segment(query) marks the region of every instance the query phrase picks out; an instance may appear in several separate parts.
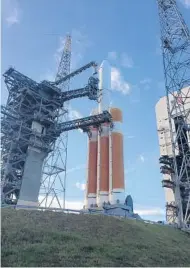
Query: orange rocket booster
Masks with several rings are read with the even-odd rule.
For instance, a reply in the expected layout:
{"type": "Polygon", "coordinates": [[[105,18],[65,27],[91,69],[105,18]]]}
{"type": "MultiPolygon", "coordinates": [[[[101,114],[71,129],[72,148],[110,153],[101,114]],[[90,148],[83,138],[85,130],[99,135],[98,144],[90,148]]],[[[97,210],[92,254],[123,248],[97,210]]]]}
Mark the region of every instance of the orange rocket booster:
{"type": "Polygon", "coordinates": [[[88,142],[88,164],[87,179],[87,183],[86,202],[86,207],[90,208],[91,206],[96,204],[96,200],[97,184],[97,159],[98,137],[98,129],[93,127],[92,127],[90,129],[90,134],[88,142]]]}
{"type": "Polygon", "coordinates": [[[109,161],[110,159],[109,172],[110,176],[109,177],[109,189],[110,187],[109,193],[110,193],[109,197],[110,203],[114,204],[118,202],[123,204],[125,199],[124,194],[125,189],[124,180],[124,169],[123,148],[123,135],[121,129],[122,131],[122,113],[120,109],[116,108],[111,108],[110,111],[113,121],[113,128],[110,134],[109,144],[110,148],[109,152],[109,161]]]}

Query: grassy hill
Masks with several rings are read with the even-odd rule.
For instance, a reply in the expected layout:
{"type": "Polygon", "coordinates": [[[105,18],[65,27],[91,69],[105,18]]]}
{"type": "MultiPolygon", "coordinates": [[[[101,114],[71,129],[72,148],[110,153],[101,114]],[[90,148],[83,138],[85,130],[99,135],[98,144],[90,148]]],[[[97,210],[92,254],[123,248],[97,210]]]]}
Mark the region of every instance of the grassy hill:
{"type": "Polygon", "coordinates": [[[132,220],[117,219],[112,217],[87,215],[65,215],[61,213],[33,211],[26,211],[22,210],[16,211],[12,209],[2,209],[2,266],[23,267],[34,266],[32,267],[45,266],[53,267],[74,266],[148,266],[190,266],[190,235],[179,230],[164,226],[152,225],[132,220]]]}

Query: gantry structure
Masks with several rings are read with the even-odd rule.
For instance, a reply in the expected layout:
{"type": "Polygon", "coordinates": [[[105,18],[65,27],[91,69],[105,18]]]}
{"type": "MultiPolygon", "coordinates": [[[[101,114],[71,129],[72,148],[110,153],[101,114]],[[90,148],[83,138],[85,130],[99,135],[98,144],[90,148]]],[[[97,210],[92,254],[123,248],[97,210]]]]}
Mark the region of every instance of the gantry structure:
{"type": "MultiPolygon", "coordinates": [[[[67,164],[67,159],[68,137],[68,131],[65,131],[58,137],[54,145],[54,149],[50,152],[44,162],[42,179],[39,197],[39,202],[40,206],[49,207],[54,207],[65,208],[66,188],[67,164]]],[[[64,48],[63,49],[58,66],[57,75],[56,73],[55,80],[56,82],[70,74],[71,60],[71,44],[72,40],[70,34],[67,34],[65,40],[64,48]]],[[[61,123],[69,121],[69,101],[64,101],[63,106],[59,108],[59,116],[56,117],[57,123],[61,123]]],[[[59,87],[62,92],[68,92],[70,84],[70,79],[67,79],[64,83],[59,83],[59,87]]]]}
{"type": "MultiPolygon", "coordinates": [[[[57,173],[59,168],[64,171],[65,166],[55,167],[50,165],[49,169],[44,169],[44,162],[53,151],[56,150],[56,142],[62,133],[79,128],[86,132],[90,135],[90,126],[94,126],[98,127],[103,123],[112,121],[111,115],[106,111],[100,114],[70,121],[59,121],[60,113],[65,108],[64,103],[70,100],[78,98],[87,97],[91,100],[98,100],[99,93],[98,84],[99,80],[96,76],[96,72],[89,78],[87,84],[82,88],[62,91],[60,85],[89,68],[92,67],[96,68],[97,64],[94,61],[69,74],[64,75],[52,82],[45,80],[39,83],[19,72],[11,67],[4,73],[4,80],[9,93],[6,105],[1,107],[2,118],[1,125],[1,196],[2,204],[13,204],[22,206],[35,207],[39,205],[38,200],[39,192],[43,179],[43,173],[51,169],[51,174],[47,175],[52,178],[53,170],[57,173]]],[[[52,184],[51,192],[56,185],[52,184]]],[[[44,183],[43,188],[48,186],[44,183]]]]}
{"type": "Polygon", "coordinates": [[[175,201],[166,204],[166,217],[169,222],[177,223],[180,228],[188,228],[190,221],[190,137],[189,133],[190,129],[190,104],[189,100],[190,96],[190,35],[189,30],[181,14],[177,5],[176,0],[157,0],[161,32],[161,38],[163,61],[166,94],[167,98],[167,105],[169,125],[169,133],[171,142],[172,154],[170,155],[164,155],[160,157],[161,173],[170,175],[170,179],[163,180],[163,187],[169,188],[173,190],[175,201]]]}

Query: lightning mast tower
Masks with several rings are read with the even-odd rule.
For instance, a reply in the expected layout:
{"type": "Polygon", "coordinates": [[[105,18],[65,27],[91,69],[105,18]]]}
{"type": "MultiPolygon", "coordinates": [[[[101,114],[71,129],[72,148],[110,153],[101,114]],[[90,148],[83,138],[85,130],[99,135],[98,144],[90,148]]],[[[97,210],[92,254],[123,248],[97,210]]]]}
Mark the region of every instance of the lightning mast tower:
{"type": "MultiPolygon", "coordinates": [[[[68,131],[63,132],[57,140],[55,144],[54,150],[50,153],[45,162],[43,172],[44,174],[41,187],[41,192],[40,196],[44,196],[40,202],[40,205],[47,207],[55,206],[61,208],[65,208],[65,198],[66,176],[67,168],[66,170],[67,162],[67,153],[68,135],[68,131]]],[[[65,43],[64,47],[58,67],[58,69],[55,80],[56,82],[66,76],[70,73],[71,57],[71,36],[68,34],[65,39],[65,43]]],[[[57,112],[58,114],[57,119],[57,123],[68,122],[68,100],[57,112]]],[[[59,88],[64,92],[69,90],[70,79],[69,79],[59,84],[59,88]]]]}
{"type": "Polygon", "coordinates": [[[167,159],[161,156],[160,163],[168,166],[166,171],[170,170],[171,180],[163,187],[168,187],[173,189],[175,200],[174,204],[167,204],[166,210],[172,212],[173,216],[173,222],[177,222],[179,228],[187,228],[190,221],[190,140],[189,132],[190,130],[190,107],[189,103],[190,93],[190,35],[189,30],[178,8],[175,0],[157,0],[161,32],[161,37],[163,61],[167,102],[168,117],[169,123],[172,152],[172,156],[167,159]]]}

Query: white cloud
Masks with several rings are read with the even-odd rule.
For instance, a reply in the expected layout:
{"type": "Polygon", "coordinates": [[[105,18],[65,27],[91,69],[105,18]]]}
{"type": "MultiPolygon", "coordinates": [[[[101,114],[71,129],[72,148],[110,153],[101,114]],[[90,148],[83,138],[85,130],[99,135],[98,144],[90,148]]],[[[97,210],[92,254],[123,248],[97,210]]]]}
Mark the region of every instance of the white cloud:
{"type": "Polygon", "coordinates": [[[142,154],[139,156],[139,160],[143,163],[145,162],[145,158],[142,154]]]}
{"type": "Polygon", "coordinates": [[[141,216],[161,216],[165,215],[165,213],[164,209],[158,208],[155,208],[151,209],[135,209],[135,213],[137,213],[141,216]]]}
{"type": "MultiPolygon", "coordinates": [[[[68,116],[69,120],[73,120],[82,118],[83,116],[80,112],[74,109],[69,105],[68,110],[68,116]]],[[[83,133],[82,129],[78,129],[79,132],[82,133],[83,133]]]]}
{"type": "Polygon", "coordinates": [[[140,83],[143,87],[143,89],[148,90],[150,89],[150,85],[152,81],[152,79],[150,78],[145,78],[141,80],[140,83]]]}
{"type": "Polygon", "coordinates": [[[73,120],[78,119],[83,117],[81,113],[78,111],[74,109],[70,106],[69,105],[68,111],[69,111],[68,115],[70,120],[73,120]]]}
{"type": "MultiPolygon", "coordinates": [[[[84,205],[83,201],[79,200],[71,201],[66,200],[65,203],[65,208],[68,209],[78,210],[82,209],[84,205]]],[[[47,206],[51,204],[51,208],[59,208],[59,205],[56,198],[53,199],[53,202],[52,200],[52,196],[48,196],[47,201],[47,206]]],[[[41,194],[39,197],[39,202],[41,202],[44,198],[43,194],[42,196],[41,194]]],[[[60,204],[63,204],[63,200],[64,199],[60,198],[59,199],[60,204]]],[[[45,206],[45,201],[43,201],[43,204],[42,202],[41,207],[45,206]]]]}
{"type": "Polygon", "coordinates": [[[77,182],[75,185],[77,188],[83,191],[86,189],[86,184],[84,183],[77,182]]]}
{"type": "MultiPolygon", "coordinates": [[[[134,173],[132,172],[136,171],[136,169],[132,167],[130,168],[125,168],[124,172],[125,174],[134,173]]],[[[127,180],[126,181],[127,183],[127,180]]]]}
{"type": "Polygon", "coordinates": [[[83,29],[73,29],[72,32],[71,37],[72,35],[72,51],[71,68],[72,70],[78,68],[80,64],[83,59],[87,49],[92,45],[92,44],[89,39],[87,35],[84,33],[83,29]]]}
{"type": "Polygon", "coordinates": [[[17,0],[4,0],[2,6],[2,14],[3,18],[6,22],[9,27],[16,24],[20,23],[21,15],[21,10],[20,8],[17,0]]]}
{"type": "Polygon", "coordinates": [[[126,81],[125,80],[120,71],[118,68],[112,67],[111,70],[111,86],[112,90],[114,90],[120,92],[124,95],[126,95],[130,93],[131,88],[128,82],[126,81]]]}
{"type": "Polygon", "coordinates": [[[118,53],[114,51],[110,51],[112,52],[108,52],[108,59],[112,61],[117,61],[115,60],[119,59],[119,62],[122,67],[128,68],[132,68],[134,67],[134,63],[132,58],[125,52],[121,53],[123,54],[118,55],[118,53]]]}
{"type": "Polygon", "coordinates": [[[126,136],[127,139],[132,139],[136,137],[132,135],[131,135],[126,136]]]}
{"type": "Polygon", "coordinates": [[[68,209],[74,209],[79,210],[83,208],[84,204],[82,201],[66,201],[65,203],[65,207],[68,209]]]}
{"type": "Polygon", "coordinates": [[[190,8],[190,0],[180,0],[181,2],[185,7],[186,8],[190,8]]]}
{"type": "Polygon", "coordinates": [[[114,51],[110,52],[108,52],[108,59],[111,60],[116,60],[117,58],[117,53],[114,51]]]}
{"type": "Polygon", "coordinates": [[[65,44],[66,38],[64,35],[64,37],[60,37],[59,40],[59,45],[54,55],[54,56],[56,63],[57,68],[58,68],[61,58],[65,44]]]}
{"type": "MultiPolygon", "coordinates": [[[[89,40],[87,35],[83,33],[83,30],[73,29],[71,33],[71,47],[72,51],[71,54],[71,71],[74,69],[78,68],[81,63],[81,62],[83,59],[87,49],[91,46],[91,42],[89,40]]],[[[66,36],[61,36],[59,40],[59,45],[54,55],[54,57],[56,61],[57,69],[60,62],[64,47],[65,46],[66,36]]]]}
{"type": "Polygon", "coordinates": [[[132,68],[134,65],[133,59],[128,55],[126,53],[122,53],[121,58],[121,65],[126,68],[132,68]]]}
{"type": "Polygon", "coordinates": [[[55,73],[51,72],[53,71],[48,70],[43,76],[41,74],[40,78],[40,82],[42,80],[55,81],[55,73]]]}
{"type": "Polygon", "coordinates": [[[141,80],[140,83],[143,84],[150,84],[152,82],[151,78],[145,78],[141,80]]]}
{"type": "Polygon", "coordinates": [[[71,168],[67,170],[67,173],[71,173],[76,171],[79,170],[83,169],[87,166],[85,165],[78,165],[78,166],[71,168]]]}

